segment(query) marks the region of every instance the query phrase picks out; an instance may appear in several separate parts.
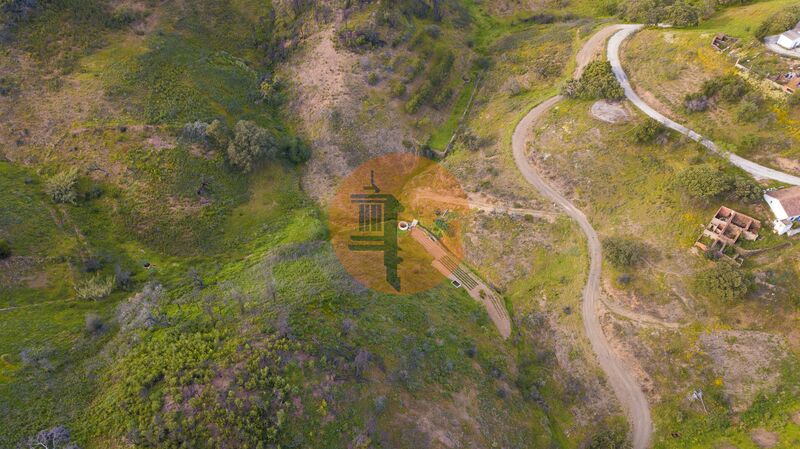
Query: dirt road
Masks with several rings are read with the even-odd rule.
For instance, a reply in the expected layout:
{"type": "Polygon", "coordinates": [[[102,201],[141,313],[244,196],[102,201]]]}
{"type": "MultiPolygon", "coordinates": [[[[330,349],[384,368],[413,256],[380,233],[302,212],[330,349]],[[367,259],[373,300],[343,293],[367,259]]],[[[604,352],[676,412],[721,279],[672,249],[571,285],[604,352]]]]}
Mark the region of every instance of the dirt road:
{"type": "Polygon", "coordinates": [[[719,148],[715,143],[690,129],[673,121],[657,111],[642,100],[633,88],[621,65],[619,54],[621,44],[630,36],[642,28],[642,25],[623,25],[611,38],[608,43],[607,57],[611,64],[613,72],[624,89],[626,97],[638,108],[647,115],[667,127],[687,136],[717,154],[727,159],[734,165],[740,168],[758,179],[769,179],[792,185],[800,185],[800,177],[766,167],[719,148]]]}
{"type": "MultiPolygon", "coordinates": [[[[629,370],[613,352],[602,330],[597,312],[600,290],[602,255],[600,242],[597,234],[584,214],[560,193],[546,182],[529,163],[525,150],[527,138],[533,125],[540,117],[561,100],[562,96],[555,96],[534,107],[518,124],[512,136],[512,149],[515,162],[525,179],[543,195],[565,210],[568,215],[577,222],[587,238],[590,261],[590,268],[587,283],[583,291],[582,314],[585,331],[601,367],[606,374],[608,381],[629,418],[632,428],[633,449],[645,449],[649,446],[653,428],[649,406],[642,390],[629,370]]],[[[577,55],[578,66],[575,71],[575,75],[580,75],[585,65],[601,52],[606,38],[624,27],[619,25],[613,25],[603,29],[590,38],[577,55]]]]}

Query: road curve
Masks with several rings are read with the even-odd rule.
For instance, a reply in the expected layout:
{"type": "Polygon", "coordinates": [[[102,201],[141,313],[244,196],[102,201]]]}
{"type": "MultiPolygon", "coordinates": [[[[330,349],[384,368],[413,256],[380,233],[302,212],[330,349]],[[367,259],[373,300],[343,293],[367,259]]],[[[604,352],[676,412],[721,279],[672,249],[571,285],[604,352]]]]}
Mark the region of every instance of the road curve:
{"type": "MultiPolygon", "coordinates": [[[[577,222],[587,238],[590,261],[590,267],[587,283],[583,291],[582,314],[585,331],[601,367],[606,374],[609,383],[629,418],[632,429],[633,449],[645,449],[649,446],[653,430],[652,420],[648,403],[643,391],[624,364],[613,352],[603,332],[597,312],[597,308],[600,296],[600,288],[602,257],[601,245],[597,234],[584,214],[559,192],[545,181],[529,163],[525,150],[526,139],[534,123],[546,112],[564,98],[558,95],[543,102],[531,109],[515,128],[512,138],[512,150],[515,163],[525,179],[543,195],[564,209],[568,216],[577,222]]],[[[591,38],[578,53],[575,75],[580,75],[584,67],[598,52],[606,38],[616,31],[625,28],[619,25],[612,25],[601,30],[591,38]]]]}
{"type": "Polygon", "coordinates": [[[617,79],[624,89],[626,97],[638,108],[647,115],[667,127],[687,136],[717,154],[727,159],[734,165],[750,174],[757,179],[769,179],[792,185],[800,185],[800,177],[766,167],[719,148],[715,143],[692,130],[668,118],[654,109],[642,100],[634,90],[621,65],[619,54],[621,44],[630,36],[642,28],[642,25],[622,25],[619,30],[610,38],[608,45],[607,56],[617,79]]]}

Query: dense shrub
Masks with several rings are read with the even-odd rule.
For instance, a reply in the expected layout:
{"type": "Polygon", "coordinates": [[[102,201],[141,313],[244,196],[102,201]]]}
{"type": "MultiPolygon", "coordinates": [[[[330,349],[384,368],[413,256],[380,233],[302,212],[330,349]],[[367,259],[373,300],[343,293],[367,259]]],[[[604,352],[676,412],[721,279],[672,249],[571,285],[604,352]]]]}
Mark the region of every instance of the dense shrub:
{"type": "Polygon", "coordinates": [[[405,109],[407,113],[412,114],[418,111],[421,106],[429,102],[438,107],[444,104],[452,94],[452,90],[448,90],[445,86],[455,60],[455,56],[453,51],[440,49],[435,52],[432,60],[426,75],[426,80],[422,82],[414,93],[405,105],[405,109]]]}
{"type": "Polygon", "coordinates": [[[598,431],[590,439],[583,447],[587,449],[630,449],[632,446],[628,436],[628,429],[625,423],[620,421],[615,420],[607,423],[598,431]]]}
{"type": "Polygon", "coordinates": [[[696,275],[695,282],[695,288],[700,292],[708,297],[721,299],[725,301],[730,301],[742,298],[748,292],[751,283],[748,275],[730,263],[723,261],[718,263],[712,268],[702,271],[696,275]]]}
{"type": "Polygon", "coordinates": [[[295,164],[299,164],[305,162],[311,158],[311,150],[302,140],[297,137],[287,137],[282,141],[281,150],[282,154],[286,159],[295,164]]]}
{"type": "Polygon", "coordinates": [[[562,94],[568,97],[589,100],[600,98],[614,100],[622,99],[624,96],[624,91],[614,75],[610,63],[607,61],[596,60],[588,64],[581,77],[580,80],[572,80],[565,85],[562,89],[562,94]]]}
{"type": "Polygon", "coordinates": [[[749,88],[745,80],[736,75],[731,74],[729,75],[721,76],[705,81],[702,86],[702,95],[709,98],[718,97],[727,102],[732,103],[738,103],[744,96],[748,92],[749,88]]]}
{"type": "Polygon", "coordinates": [[[602,244],[606,257],[612,264],[619,268],[632,266],[643,256],[644,249],[642,244],[634,240],[623,237],[609,237],[602,240],[602,244]]]}
{"type": "Polygon", "coordinates": [[[205,131],[209,144],[216,148],[222,149],[227,147],[230,141],[230,132],[227,126],[222,121],[215,119],[207,126],[205,131]]]}
{"type": "Polygon", "coordinates": [[[729,191],[731,187],[731,179],[729,175],[716,169],[704,166],[692,166],[679,173],[675,180],[675,185],[687,194],[692,197],[705,200],[717,197],[729,191]]]}
{"type": "Polygon", "coordinates": [[[207,129],[209,125],[207,123],[197,120],[197,121],[186,123],[181,130],[181,138],[186,141],[205,144],[207,141],[207,129]]]}
{"type": "Polygon", "coordinates": [[[76,443],[71,442],[70,432],[65,426],[60,425],[49,429],[40,431],[35,436],[28,439],[17,447],[28,449],[80,449],[76,443]]]}
{"type": "Polygon", "coordinates": [[[381,47],[386,43],[380,36],[377,31],[369,29],[361,30],[343,29],[339,31],[338,36],[339,43],[343,46],[353,51],[359,52],[381,47]]]}
{"type": "Polygon", "coordinates": [[[684,99],[684,106],[688,112],[702,112],[707,110],[709,106],[709,98],[702,93],[698,92],[699,93],[691,93],[686,95],[684,99]]]}
{"type": "Polygon", "coordinates": [[[780,9],[780,10],[764,20],[755,31],[755,36],[761,40],[770,35],[779,34],[787,30],[794,28],[797,23],[800,22],[800,6],[795,5],[780,9]]]}
{"type": "Polygon", "coordinates": [[[228,161],[236,168],[244,172],[248,172],[255,168],[259,163],[268,158],[276,155],[276,149],[275,140],[269,131],[260,127],[255,122],[241,120],[236,124],[234,136],[233,140],[229,143],[227,150],[228,161]]]}
{"type": "Polygon", "coordinates": [[[733,196],[741,201],[746,202],[755,203],[759,202],[763,199],[764,189],[758,184],[749,178],[741,177],[737,177],[734,179],[732,192],[733,196]]]}
{"type": "Polygon", "coordinates": [[[7,258],[11,256],[12,252],[11,247],[8,241],[4,239],[0,239],[0,260],[6,259],[7,258]]]}
{"type": "Polygon", "coordinates": [[[633,138],[636,143],[641,144],[651,144],[657,141],[662,136],[666,134],[667,128],[659,122],[651,118],[647,118],[644,122],[636,126],[633,132],[633,138]]]}
{"type": "Polygon", "coordinates": [[[675,26],[682,27],[696,26],[699,22],[700,16],[699,8],[693,5],[682,2],[678,2],[666,8],[666,21],[675,26]]]}
{"type": "Polygon", "coordinates": [[[78,171],[75,167],[68,170],[60,172],[48,179],[45,185],[45,193],[56,203],[69,203],[74,204],[77,198],[77,194],[75,186],[78,179],[78,171]]]}

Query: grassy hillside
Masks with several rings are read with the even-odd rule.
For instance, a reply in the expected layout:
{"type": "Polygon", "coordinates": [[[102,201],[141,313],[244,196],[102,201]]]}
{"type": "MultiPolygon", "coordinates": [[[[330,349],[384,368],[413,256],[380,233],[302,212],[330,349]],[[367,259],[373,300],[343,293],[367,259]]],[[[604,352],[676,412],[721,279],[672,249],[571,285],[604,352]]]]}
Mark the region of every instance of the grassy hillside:
{"type": "MultiPolygon", "coordinates": [[[[1,238],[9,243],[12,256],[1,261],[0,408],[5,418],[0,434],[0,446],[13,447],[44,430],[64,427],[81,447],[431,447],[576,447],[613,408],[577,418],[572,409],[583,406],[584,378],[562,376],[562,353],[550,350],[562,331],[547,320],[556,312],[526,298],[534,290],[567,297],[574,306],[583,276],[566,268],[586,260],[575,229],[569,223],[474,215],[481,222],[476,247],[488,232],[507,232],[512,223],[520,239],[533,230],[549,237],[529,242],[537,269],[529,276],[526,262],[514,261],[519,279],[508,289],[512,308],[520,305],[519,329],[510,341],[501,341],[483,309],[463,292],[444,285],[425,293],[395,298],[366,291],[341,270],[328,243],[324,210],[300,188],[303,170],[280,151],[246,174],[236,167],[227,148],[195,133],[195,122],[219,122],[232,131],[240,120],[249,120],[268,132],[281,149],[298,122],[285,108],[290,99],[287,80],[277,77],[305,35],[323,29],[336,15],[333,9],[252,2],[113,2],[74,0],[39,3],[22,11],[23,2],[5,2],[4,50],[0,57],[5,91],[0,100],[0,115],[8,125],[0,132],[1,238]],[[55,202],[52,185],[76,170],[68,201],[55,202]],[[560,269],[544,265],[549,240],[560,241],[560,269]]],[[[459,77],[478,57],[466,42],[474,31],[457,31],[459,16],[473,24],[484,11],[475,5],[450,2],[436,38],[436,19],[424,13],[405,19],[419,31],[402,48],[398,67],[420,66],[399,106],[404,109],[415,95],[424,101],[416,117],[437,116],[448,122],[438,139],[451,132],[470,86],[459,77]],[[421,86],[442,68],[444,75],[435,88],[448,92],[439,104],[421,86]]],[[[373,10],[354,7],[345,30],[356,30],[373,10]]],[[[500,272],[486,274],[506,286],[500,272]]],[[[572,327],[580,326],[577,315],[569,316],[572,327]]]]}

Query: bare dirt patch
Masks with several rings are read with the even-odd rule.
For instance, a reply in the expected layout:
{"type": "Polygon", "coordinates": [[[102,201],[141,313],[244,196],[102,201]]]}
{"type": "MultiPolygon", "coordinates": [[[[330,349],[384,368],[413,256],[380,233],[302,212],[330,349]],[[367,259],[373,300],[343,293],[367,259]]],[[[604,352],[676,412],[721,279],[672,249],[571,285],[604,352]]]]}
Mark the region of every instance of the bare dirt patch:
{"type": "Polygon", "coordinates": [[[779,440],[778,434],[773,432],[768,431],[762,428],[757,428],[751,432],[750,436],[754,443],[761,448],[768,449],[774,447],[778,444],[779,440]]]}
{"type": "Polygon", "coordinates": [[[787,351],[784,339],[780,336],[758,331],[718,331],[701,335],[700,344],[714,362],[714,371],[723,378],[725,394],[730,398],[734,411],[740,411],[746,409],[760,392],[773,388],[780,381],[780,371],[777,366],[785,356],[787,351]]]}
{"type": "Polygon", "coordinates": [[[630,113],[626,107],[626,103],[620,102],[612,102],[605,100],[601,100],[594,103],[591,108],[591,115],[597,119],[609,123],[616,124],[627,123],[630,119],[630,113]]]}

